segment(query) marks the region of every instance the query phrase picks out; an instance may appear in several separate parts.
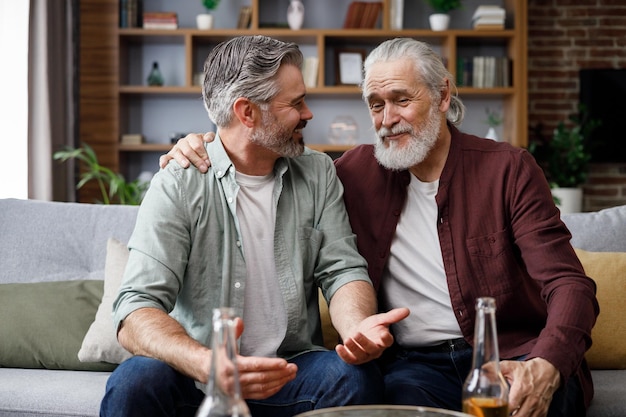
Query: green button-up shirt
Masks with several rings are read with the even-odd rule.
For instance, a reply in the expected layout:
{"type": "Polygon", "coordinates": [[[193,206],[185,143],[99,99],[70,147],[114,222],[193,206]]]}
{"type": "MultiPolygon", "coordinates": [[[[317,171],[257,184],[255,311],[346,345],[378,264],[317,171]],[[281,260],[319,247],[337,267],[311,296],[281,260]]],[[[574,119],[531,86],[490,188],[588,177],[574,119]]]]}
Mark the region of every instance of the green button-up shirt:
{"type": "MultiPolygon", "coordinates": [[[[154,177],[140,208],[135,229],[129,243],[130,255],[120,291],[114,305],[114,321],[116,326],[133,311],[145,307],[157,308],[169,313],[184,326],[190,336],[208,346],[211,335],[211,311],[215,307],[232,306],[242,316],[245,300],[246,266],[241,233],[236,213],[238,186],[235,180],[235,169],[220,140],[205,145],[212,164],[207,175],[195,169],[183,169],[173,162],[154,177]]],[[[276,223],[274,237],[274,260],[287,316],[287,332],[276,355],[288,357],[307,351],[323,349],[318,303],[318,286],[328,301],[337,289],[349,282],[357,280],[369,281],[364,259],[359,255],[343,202],[343,187],[337,178],[332,161],[327,155],[306,149],[302,156],[290,159],[280,158],[275,165],[274,203],[276,207],[276,223]]]]}

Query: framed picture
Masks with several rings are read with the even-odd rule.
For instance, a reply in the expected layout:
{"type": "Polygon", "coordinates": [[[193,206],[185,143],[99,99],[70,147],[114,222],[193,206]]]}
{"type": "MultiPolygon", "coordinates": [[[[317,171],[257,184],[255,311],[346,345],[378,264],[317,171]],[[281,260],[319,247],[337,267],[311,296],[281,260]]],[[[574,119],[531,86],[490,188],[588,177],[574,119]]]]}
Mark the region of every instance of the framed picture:
{"type": "Polygon", "coordinates": [[[363,63],[366,54],[364,50],[358,49],[336,49],[335,53],[336,71],[336,85],[359,85],[362,80],[362,71],[363,63]]]}

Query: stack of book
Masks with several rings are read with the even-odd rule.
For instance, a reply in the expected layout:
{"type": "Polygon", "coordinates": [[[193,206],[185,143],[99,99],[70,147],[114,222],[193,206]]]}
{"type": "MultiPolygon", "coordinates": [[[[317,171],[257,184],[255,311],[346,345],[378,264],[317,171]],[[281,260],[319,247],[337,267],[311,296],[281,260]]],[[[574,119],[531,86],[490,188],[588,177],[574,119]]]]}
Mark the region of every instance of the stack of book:
{"type": "Polygon", "coordinates": [[[382,11],[383,6],[383,2],[352,1],[349,6],[344,23],[344,29],[358,28],[363,29],[374,29],[382,11]]]}
{"type": "Polygon", "coordinates": [[[122,135],[121,140],[121,144],[126,145],[139,145],[143,143],[144,142],[144,138],[142,134],[135,134],[127,133],[122,135]]]}
{"type": "Polygon", "coordinates": [[[143,29],[178,29],[178,20],[176,12],[143,12],[143,29]]]}
{"type": "Polygon", "coordinates": [[[473,27],[475,29],[487,29],[500,30],[504,29],[506,13],[505,9],[499,6],[491,5],[482,5],[477,7],[472,19],[473,27]]]}

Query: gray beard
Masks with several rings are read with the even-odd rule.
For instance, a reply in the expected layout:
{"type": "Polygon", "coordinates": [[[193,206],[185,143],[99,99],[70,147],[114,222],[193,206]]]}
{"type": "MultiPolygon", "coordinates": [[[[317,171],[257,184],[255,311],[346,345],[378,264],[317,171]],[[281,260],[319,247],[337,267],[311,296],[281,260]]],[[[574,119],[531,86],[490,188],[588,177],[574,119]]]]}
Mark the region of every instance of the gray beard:
{"type": "Polygon", "coordinates": [[[406,170],[424,161],[436,143],[440,132],[440,126],[438,118],[437,109],[432,109],[423,128],[418,132],[410,125],[404,122],[397,124],[390,129],[383,127],[377,131],[377,139],[375,145],[375,156],[380,165],[388,169],[396,171],[406,170]],[[397,142],[393,141],[386,143],[381,139],[389,134],[408,133],[411,137],[401,148],[397,142]]]}
{"type": "Polygon", "coordinates": [[[295,142],[293,139],[293,132],[286,129],[281,126],[273,115],[268,111],[262,111],[262,120],[264,129],[254,131],[250,139],[253,143],[260,145],[284,157],[290,158],[294,158],[301,155],[304,150],[304,146],[303,142],[295,142]]]}

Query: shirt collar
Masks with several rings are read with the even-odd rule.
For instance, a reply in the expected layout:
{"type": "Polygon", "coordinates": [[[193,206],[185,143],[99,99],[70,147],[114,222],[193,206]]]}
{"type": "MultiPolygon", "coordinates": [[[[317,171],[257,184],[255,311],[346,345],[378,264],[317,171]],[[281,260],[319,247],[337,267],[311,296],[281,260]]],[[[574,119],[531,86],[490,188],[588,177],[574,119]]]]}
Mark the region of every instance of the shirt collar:
{"type": "MultiPolygon", "coordinates": [[[[218,134],[216,134],[215,140],[209,143],[205,144],[205,148],[209,157],[209,159],[214,170],[214,174],[219,180],[223,177],[232,169],[234,174],[235,168],[226,151],[218,134]]],[[[282,177],[288,169],[288,158],[281,157],[276,162],[273,169],[275,177],[282,177]]]]}

